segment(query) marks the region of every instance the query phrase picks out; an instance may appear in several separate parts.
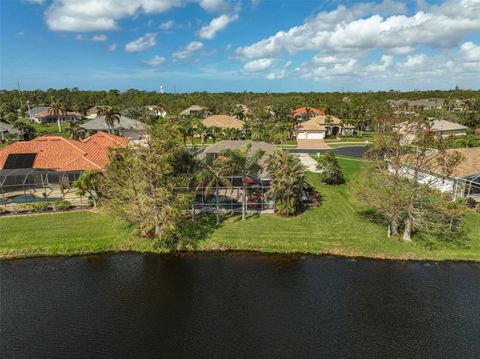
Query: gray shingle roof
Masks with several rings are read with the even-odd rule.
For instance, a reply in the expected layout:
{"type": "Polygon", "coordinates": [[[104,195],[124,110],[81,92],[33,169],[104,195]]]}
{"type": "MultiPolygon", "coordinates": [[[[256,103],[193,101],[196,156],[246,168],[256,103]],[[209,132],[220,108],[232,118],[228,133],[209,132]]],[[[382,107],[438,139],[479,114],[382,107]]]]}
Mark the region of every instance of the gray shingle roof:
{"type": "Polygon", "coordinates": [[[0,121],[0,132],[5,132],[13,134],[20,134],[20,131],[17,129],[13,128],[10,124],[3,122],[0,121]]]}
{"type": "MultiPolygon", "coordinates": [[[[130,129],[142,131],[146,131],[146,125],[139,121],[129,118],[125,116],[121,116],[119,123],[115,122],[113,126],[117,129],[130,129]]],[[[93,130],[98,131],[103,130],[107,130],[109,129],[105,121],[105,116],[97,116],[96,118],[87,122],[82,125],[83,128],[87,130],[93,130]]]]}
{"type": "Polygon", "coordinates": [[[445,120],[434,120],[432,126],[432,130],[437,131],[444,131],[461,130],[465,130],[468,128],[464,126],[463,125],[445,120]]]}

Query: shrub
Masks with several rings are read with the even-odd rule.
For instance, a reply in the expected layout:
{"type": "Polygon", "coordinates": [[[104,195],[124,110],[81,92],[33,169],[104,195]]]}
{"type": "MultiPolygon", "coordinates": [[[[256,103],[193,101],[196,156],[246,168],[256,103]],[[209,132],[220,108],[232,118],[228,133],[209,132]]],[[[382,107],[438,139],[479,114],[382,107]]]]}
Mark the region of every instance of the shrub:
{"type": "Polygon", "coordinates": [[[475,209],[475,208],[477,204],[475,200],[471,197],[469,197],[466,201],[465,205],[469,208],[474,209],[475,209]]]}
{"type": "Polygon", "coordinates": [[[334,152],[330,150],[326,152],[324,156],[319,158],[318,161],[317,168],[321,171],[320,176],[322,181],[328,184],[335,185],[341,184],[345,182],[344,175],[342,170],[335,156],[334,152]]]}
{"type": "Polygon", "coordinates": [[[9,211],[4,207],[0,206],[0,215],[3,215],[9,213],[9,211]]]}
{"type": "Polygon", "coordinates": [[[23,207],[25,210],[35,212],[39,212],[48,211],[51,207],[52,204],[49,202],[39,202],[35,203],[25,204],[23,207]]]}
{"type": "Polygon", "coordinates": [[[61,200],[54,203],[53,202],[53,206],[54,210],[66,210],[71,208],[72,206],[72,205],[69,201],[65,200],[61,200]]]}

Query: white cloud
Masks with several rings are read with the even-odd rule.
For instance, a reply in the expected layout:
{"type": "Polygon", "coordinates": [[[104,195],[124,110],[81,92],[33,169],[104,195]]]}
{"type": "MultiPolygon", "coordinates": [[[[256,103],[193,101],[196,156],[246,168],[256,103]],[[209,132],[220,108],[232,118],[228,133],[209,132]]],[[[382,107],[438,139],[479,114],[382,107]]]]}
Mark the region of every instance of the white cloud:
{"type": "Polygon", "coordinates": [[[19,31],[16,33],[16,36],[22,37],[21,36],[25,35],[25,31],[23,30],[19,31]]]}
{"type": "Polygon", "coordinates": [[[203,43],[197,41],[193,41],[180,50],[176,52],[172,55],[174,59],[181,60],[186,59],[191,57],[194,53],[203,48],[203,43]]]}
{"type": "Polygon", "coordinates": [[[211,12],[225,13],[229,11],[231,7],[228,1],[222,0],[199,0],[199,5],[205,10],[211,12]]]}
{"type": "Polygon", "coordinates": [[[152,67],[156,67],[162,65],[166,62],[166,58],[158,55],[156,55],[151,59],[143,61],[143,63],[147,65],[152,67]]]}
{"type": "Polygon", "coordinates": [[[231,49],[232,45],[231,43],[228,43],[225,48],[227,51],[231,49]]]}
{"type": "Polygon", "coordinates": [[[176,24],[174,20],[169,20],[159,25],[159,27],[161,30],[165,30],[167,31],[173,29],[176,24]]]}
{"type": "Polygon", "coordinates": [[[228,24],[237,20],[239,15],[235,14],[236,15],[222,15],[211,20],[211,21],[208,25],[204,26],[199,30],[198,34],[200,38],[206,39],[210,39],[214,38],[217,32],[226,28],[228,24]]]}
{"type": "Polygon", "coordinates": [[[25,0],[28,2],[34,4],[42,4],[46,1],[44,0],[25,0]]]}
{"type": "Polygon", "coordinates": [[[126,44],[125,47],[125,51],[130,52],[138,52],[143,51],[156,45],[156,34],[154,33],[148,33],[143,36],[133,41],[126,44]]]}
{"type": "Polygon", "coordinates": [[[245,64],[243,68],[244,72],[249,73],[263,72],[264,71],[271,68],[274,64],[274,59],[264,58],[262,59],[253,60],[245,64]]]}
{"type": "Polygon", "coordinates": [[[460,50],[461,53],[466,61],[469,62],[477,63],[480,68],[480,46],[478,46],[471,42],[466,42],[461,45],[460,50]]]}
{"type": "Polygon", "coordinates": [[[104,42],[108,40],[108,36],[107,36],[103,34],[99,34],[101,35],[96,35],[92,36],[92,41],[99,42],[104,42]]]}
{"type": "Polygon", "coordinates": [[[304,24],[293,27],[286,31],[280,31],[270,37],[245,47],[241,47],[236,50],[240,57],[250,60],[255,58],[276,57],[286,53],[292,54],[304,51],[314,51],[324,54],[356,54],[376,49],[383,49],[395,54],[405,54],[411,52],[421,45],[427,45],[434,48],[453,48],[463,36],[467,34],[480,31],[480,8],[478,0],[447,0],[443,4],[431,7],[429,12],[420,11],[410,16],[404,15],[391,15],[384,17],[378,13],[386,14],[403,10],[404,5],[391,1],[385,1],[380,4],[370,3],[353,5],[350,9],[342,5],[330,12],[321,12],[314,17],[306,20],[304,24]]]}
{"type": "Polygon", "coordinates": [[[47,24],[51,30],[62,31],[98,31],[117,30],[119,27],[117,21],[123,18],[132,17],[141,13],[161,13],[169,10],[172,8],[182,6],[187,0],[80,0],[54,0],[45,13],[47,24]]]}
{"type": "Polygon", "coordinates": [[[107,48],[108,53],[109,52],[114,52],[117,48],[117,44],[115,43],[110,44],[107,48]]]}

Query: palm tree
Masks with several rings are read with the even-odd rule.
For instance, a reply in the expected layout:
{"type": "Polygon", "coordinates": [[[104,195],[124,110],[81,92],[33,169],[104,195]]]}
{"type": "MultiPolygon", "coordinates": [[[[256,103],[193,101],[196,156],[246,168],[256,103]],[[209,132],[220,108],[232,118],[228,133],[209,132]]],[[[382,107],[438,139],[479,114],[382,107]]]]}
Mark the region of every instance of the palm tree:
{"type": "Polygon", "coordinates": [[[277,151],[269,156],[266,162],[266,166],[271,182],[271,186],[269,192],[272,196],[274,201],[275,212],[283,216],[289,216],[297,214],[302,205],[302,199],[304,191],[307,185],[307,180],[304,167],[298,157],[285,151],[277,151]]]}
{"type": "Polygon", "coordinates": [[[208,128],[201,122],[199,120],[199,122],[196,127],[196,131],[199,136],[200,136],[201,142],[202,147],[205,147],[205,141],[208,136],[209,132],[208,128]]]}
{"type": "Polygon", "coordinates": [[[56,116],[57,118],[58,132],[62,133],[61,126],[60,116],[65,113],[63,105],[61,102],[52,97],[50,107],[48,110],[48,114],[52,116],[56,116]]]}
{"type": "Polygon", "coordinates": [[[101,106],[98,112],[98,116],[104,116],[105,118],[105,122],[108,128],[110,133],[114,133],[114,126],[115,122],[120,123],[120,120],[121,116],[119,112],[112,107],[110,106],[101,106]]]}
{"type": "Polygon", "coordinates": [[[219,190],[221,185],[225,187],[232,187],[231,182],[229,177],[227,174],[227,168],[225,167],[223,162],[224,158],[221,156],[215,159],[210,165],[206,159],[200,163],[200,169],[197,175],[197,179],[198,183],[196,189],[197,193],[202,187],[204,196],[208,196],[212,190],[212,188],[215,188],[216,206],[216,223],[219,225],[220,221],[219,190]]]}
{"type": "Polygon", "coordinates": [[[187,141],[188,137],[192,139],[192,143],[194,143],[194,126],[191,120],[187,118],[181,120],[178,124],[176,124],[175,128],[177,132],[182,139],[184,146],[186,146],[187,141]]]}
{"type": "Polygon", "coordinates": [[[247,198],[247,178],[251,176],[257,176],[261,169],[260,160],[264,156],[264,151],[258,150],[254,153],[250,155],[251,144],[248,144],[244,150],[234,150],[230,149],[223,151],[221,155],[224,157],[224,165],[227,172],[233,176],[240,175],[242,179],[242,188],[243,192],[242,201],[242,220],[246,220],[247,198]]]}
{"type": "Polygon", "coordinates": [[[80,125],[80,121],[76,120],[73,120],[69,122],[69,126],[66,128],[66,132],[70,133],[73,140],[78,140],[82,137],[83,131],[80,125]]]}

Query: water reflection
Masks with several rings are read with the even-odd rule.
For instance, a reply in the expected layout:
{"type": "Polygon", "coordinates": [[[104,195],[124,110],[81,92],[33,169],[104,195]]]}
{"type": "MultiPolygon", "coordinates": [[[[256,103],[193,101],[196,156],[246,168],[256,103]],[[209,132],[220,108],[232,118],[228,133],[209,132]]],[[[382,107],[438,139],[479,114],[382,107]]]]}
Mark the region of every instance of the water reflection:
{"type": "Polygon", "coordinates": [[[0,345],[2,358],[77,358],[95,357],[118,358],[147,357],[190,358],[310,358],[319,357],[366,358],[385,357],[478,358],[480,353],[478,337],[480,333],[480,266],[467,263],[436,263],[353,260],[324,257],[294,256],[264,256],[242,253],[230,255],[216,255],[212,254],[171,256],[128,254],[66,258],[37,259],[0,262],[1,290],[0,298],[2,339],[0,345]]]}

